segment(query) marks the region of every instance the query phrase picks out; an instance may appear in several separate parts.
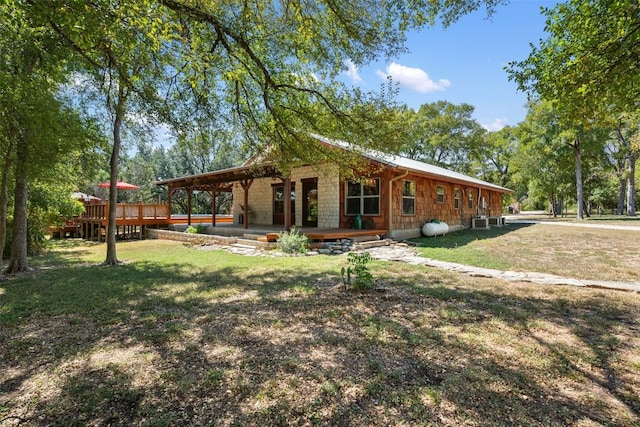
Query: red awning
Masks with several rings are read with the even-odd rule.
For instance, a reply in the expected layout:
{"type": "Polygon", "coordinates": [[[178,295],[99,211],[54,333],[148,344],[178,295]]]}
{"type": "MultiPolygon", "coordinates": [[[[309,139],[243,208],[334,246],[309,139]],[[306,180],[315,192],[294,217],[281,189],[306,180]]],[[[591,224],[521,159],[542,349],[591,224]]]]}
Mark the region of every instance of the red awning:
{"type": "MultiPolygon", "coordinates": [[[[118,180],[116,186],[117,189],[126,190],[131,190],[138,189],[141,187],[122,181],[118,180]]],[[[103,182],[98,185],[99,187],[106,188],[110,188],[110,182],[103,182]]]]}

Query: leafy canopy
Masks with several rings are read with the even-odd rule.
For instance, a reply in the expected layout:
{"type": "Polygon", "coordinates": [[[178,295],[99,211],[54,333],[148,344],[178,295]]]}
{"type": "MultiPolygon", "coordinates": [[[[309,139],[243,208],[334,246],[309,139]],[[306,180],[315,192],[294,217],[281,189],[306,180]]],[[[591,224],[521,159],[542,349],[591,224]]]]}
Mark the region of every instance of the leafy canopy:
{"type": "Polygon", "coordinates": [[[511,79],[517,82],[521,90],[527,91],[531,96],[557,102],[559,111],[574,121],[580,121],[586,125],[596,119],[608,116],[613,112],[618,114],[637,110],[639,106],[640,88],[640,2],[633,0],[569,0],[543,12],[547,17],[545,31],[550,35],[537,46],[532,45],[530,56],[525,60],[508,64],[507,70],[511,79]]]}

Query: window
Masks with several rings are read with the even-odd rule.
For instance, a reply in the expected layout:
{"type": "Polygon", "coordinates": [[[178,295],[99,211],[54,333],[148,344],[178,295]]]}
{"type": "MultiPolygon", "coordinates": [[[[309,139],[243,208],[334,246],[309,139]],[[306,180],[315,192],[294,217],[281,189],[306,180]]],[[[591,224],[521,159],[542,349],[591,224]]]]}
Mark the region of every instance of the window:
{"type": "Polygon", "coordinates": [[[455,209],[459,209],[460,207],[460,190],[457,188],[455,188],[454,191],[454,207],[455,209]]]}
{"type": "Polygon", "coordinates": [[[359,182],[348,182],[346,190],[346,215],[353,215],[360,214],[367,215],[380,215],[380,180],[377,178],[370,178],[359,182]]]}
{"type": "Polygon", "coordinates": [[[468,205],[469,209],[472,209],[473,207],[473,194],[472,190],[469,190],[468,195],[468,205]]]}
{"type": "Polygon", "coordinates": [[[445,194],[444,187],[442,186],[437,186],[437,202],[440,203],[444,203],[445,198],[445,194]]]}
{"type": "Polygon", "coordinates": [[[405,215],[415,215],[415,203],[416,185],[415,181],[403,181],[402,188],[402,213],[405,215]]]}

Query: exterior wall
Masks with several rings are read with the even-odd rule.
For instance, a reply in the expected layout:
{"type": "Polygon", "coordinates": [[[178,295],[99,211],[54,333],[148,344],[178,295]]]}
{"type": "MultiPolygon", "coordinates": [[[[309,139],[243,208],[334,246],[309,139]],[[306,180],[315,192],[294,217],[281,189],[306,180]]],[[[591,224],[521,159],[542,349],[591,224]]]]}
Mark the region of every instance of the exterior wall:
{"type": "MultiPolygon", "coordinates": [[[[305,166],[291,170],[291,181],[295,186],[296,193],[295,210],[295,225],[299,227],[302,223],[302,179],[317,178],[318,190],[318,227],[335,228],[339,227],[339,211],[340,203],[337,195],[339,191],[339,176],[336,168],[330,166],[318,167],[305,166]]],[[[254,180],[249,190],[249,224],[273,224],[273,194],[272,185],[283,183],[279,178],[263,178],[254,180]]],[[[237,181],[233,186],[233,209],[234,223],[240,224],[239,216],[244,212],[241,206],[244,199],[244,191],[237,181]]]]}
{"type": "Polygon", "coordinates": [[[392,221],[390,229],[391,237],[399,239],[421,236],[421,228],[424,223],[436,219],[447,223],[451,232],[470,227],[472,217],[477,215],[494,216],[500,216],[502,211],[502,194],[496,191],[482,190],[476,187],[442,181],[411,174],[392,182],[392,221]],[[415,204],[415,215],[404,215],[402,209],[403,204],[402,197],[402,184],[404,180],[414,181],[416,185],[415,204]],[[444,190],[444,201],[438,202],[437,186],[442,186],[444,190]],[[459,204],[456,209],[454,195],[455,189],[459,189],[460,195],[459,204]],[[473,203],[470,209],[468,195],[470,191],[473,195],[473,203]],[[484,210],[482,206],[482,197],[484,197],[484,210]]]}
{"type": "MultiPolygon", "coordinates": [[[[388,229],[391,237],[401,239],[421,236],[421,225],[435,218],[447,223],[451,231],[470,227],[472,217],[477,215],[500,216],[502,211],[502,194],[496,191],[482,190],[476,187],[448,182],[415,174],[405,176],[394,174],[391,170],[385,169],[372,177],[380,179],[380,215],[363,215],[363,220],[366,228],[388,229]],[[402,213],[402,184],[404,180],[416,181],[415,214],[407,215],[402,213]],[[437,202],[437,186],[444,187],[444,202],[437,202]],[[454,189],[460,189],[460,201],[458,209],[454,205],[454,189]],[[470,209],[468,195],[470,191],[473,196],[472,206],[470,209]],[[482,203],[484,197],[484,209],[482,203]]],[[[341,179],[336,168],[329,166],[317,167],[306,166],[292,169],[291,180],[295,185],[297,199],[295,203],[295,226],[302,226],[302,179],[317,178],[318,190],[318,227],[327,228],[353,228],[354,215],[346,215],[345,202],[346,181],[341,179]]],[[[249,191],[249,224],[273,224],[273,184],[281,184],[282,180],[275,178],[254,179],[249,191]]],[[[233,184],[233,207],[234,223],[240,224],[239,216],[244,212],[240,207],[244,199],[244,191],[238,182],[233,184]]]]}

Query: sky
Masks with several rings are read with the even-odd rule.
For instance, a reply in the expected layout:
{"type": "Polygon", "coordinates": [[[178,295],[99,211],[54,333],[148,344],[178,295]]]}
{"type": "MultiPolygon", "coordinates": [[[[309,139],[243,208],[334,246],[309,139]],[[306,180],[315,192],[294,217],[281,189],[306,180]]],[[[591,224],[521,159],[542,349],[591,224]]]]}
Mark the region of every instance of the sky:
{"type": "Polygon", "coordinates": [[[551,8],[558,4],[557,0],[511,0],[509,4],[498,7],[492,18],[487,18],[485,9],[463,17],[448,28],[436,27],[410,33],[407,38],[408,53],[398,57],[372,63],[362,68],[351,67],[343,77],[345,81],[366,91],[379,91],[380,84],[385,82],[388,74],[400,85],[397,101],[416,110],[422,105],[440,100],[445,100],[455,104],[467,103],[475,107],[474,118],[489,131],[498,130],[507,125],[514,126],[525,119],[527,95],[518,91],[515,83],[510,81],[504,68],[510,61],[520,61],[527,58],[531,50],[530,43],[538,46],[540,39],[548,38],[544,32],[545,17],[539,12],[541,7],[551,8]]]}

